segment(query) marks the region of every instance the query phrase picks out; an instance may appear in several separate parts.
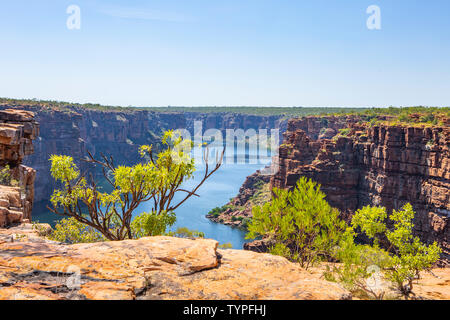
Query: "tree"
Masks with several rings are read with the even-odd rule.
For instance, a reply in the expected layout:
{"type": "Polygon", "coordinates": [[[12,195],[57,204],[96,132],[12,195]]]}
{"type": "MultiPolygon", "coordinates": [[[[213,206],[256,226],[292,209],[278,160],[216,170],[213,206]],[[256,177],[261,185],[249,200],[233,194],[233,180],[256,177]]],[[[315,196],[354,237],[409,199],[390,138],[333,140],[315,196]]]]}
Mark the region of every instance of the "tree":
{"type": "Polygon", "coordinates": [[[325,194],[320,191],[320,186],[303,176],[297,183],[296,188],[291,191],[274,188],[272,201],[260,207],[253,207],[253,218],[248,227],[249,232],[246,238],[251,239],[263,236],[268,242],[273,244],[271,248],[271,253],[283,256],[302,265],[307,268],[317,261],[331,258],[334,248],[342,241],[347,227],[346,223],[339,218],[339,211],[331,207],[325,199],[325,194]]]}
{"type": "Polygon", "coordinates": [[[365,207],[357,211],[352,219],[352,229],[348,232],[351,236],[346,244],[342,243],[336,254],[337,259],[344,265],[334,267],[332,272],[328,274],[328,277],[343,283],[350,288],[359,288],[377,298],[383,298],[383,292],[376,292],[373,287],[367,285],[367,279],[372,276],[374,267],[380,271],[388,281],[394,284],[397,290],[407,298],[412,293],[414,280],[420,277],[420,271],[429,270],[439,258],[442,251],[436,242],[430,245],[423,244],[418,237],[413,236],[413,220],[415,214],[410,203],[403,205],[402,210],[394,210],[389,217],[390,224],[387,220],[388,216],[384,207],[365,207]],[[372,243],[368,245],[358,245],[353,241],[358,233],[366,236],[372,243]],[[389,229],[388,225],[393,225],[389,229]]]}
{"type": "Polygon", "coordinates": [[[220,156],[216,153],[216,165],[211,171],[208,162],[208,148],[204,155],[206,169],[202,180],[191,190],[182,189],[182,184],[193,177],[195,169],[194,159],[189,156],[193,142],[176,135],[173,131],[166,131],[162,140],[162,144],[166,148],[155,157],[152,150],[152,146],[142,146],[139,153],[146,160],[134,166],[115,166],[113,159],[102,155],[102,160],[96,160],[90,152],[88,162],[102,167],[104,177],[112,188],[111,192],[102,191],[91,174],[89,183],[85,176],[81,175],[72,157],[60,155],[51,155],[51,175],[63,184],[63,188],[55,190],[51,198],[52,208],[48,207],[54,213],[71,218],[99,232],[108,240],[120,240],[162,234],[168,226],[173,225],[175,221],[174,211],[193,196],[199,196],[195,193],[205,181],[221,167],[224,151],[220,156]],[[149,202],[153,204],[151,212],[141,214],[132,221],[134,211],[144,202],[149,202]],[[173,199],[177,193],[185,195],[177,202],[173,199]]]}

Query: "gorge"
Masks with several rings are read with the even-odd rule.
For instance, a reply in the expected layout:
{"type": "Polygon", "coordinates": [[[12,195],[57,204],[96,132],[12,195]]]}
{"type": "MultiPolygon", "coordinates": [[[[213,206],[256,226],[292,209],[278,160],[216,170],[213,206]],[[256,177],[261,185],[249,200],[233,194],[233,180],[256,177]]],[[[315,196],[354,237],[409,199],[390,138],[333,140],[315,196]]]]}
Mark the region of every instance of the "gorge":
{"type": "MultiPolygon", "coordinates": [[[[210,129],[218,129],[225,135],[226,129],[280,129],[280,135],[284,132],[284,140],[279,149],[279,170],[273,177],[251,174],[262,167],[257,165],[225,166],[222,178],[212,182],[205,192],[203,203],[198,199],[198,205],[203,208],[197,218],[189,217],[190,210],[186,208],[186,215],[182,212],[179,225],[195,229],[197,225],[211,237],[227,232],[230,236],[221,238],[221,242],[231,242],[239,249],[244,242],[244,233],[239,230],[231,231],[207,222],[204,215],[215,206],[221,206],[229,199],[248,175],[239,193],[220,216],[210,217],[213,221],[240,227],[245,218],[251,218],[251,207],[260,200],[268,201],[270,187],[292,188],[300,176],[306,176],[321,184],[330,204],[339,209],[348,217],[358,209],[368,204],[385,206],[389,212],[400,207],[406,202],[411,202],[418,214],[415,223],[417,234],[426,242],[438,240],[444,249],[445,260],[449,258],[450,243],[449,218],[450,214],[449,185],[450,172],[448,119],[444,119],[444,125],[428,127],[397,125],[371,126],[364,117],[359,115],[339,116],[311,116],[288,119],[283,115],[262,115],[212,112],[208,113],[182,111],[177,109],[158,112],[142,109],[132,110],[125,108],[101,110],[68,105],[63,108],[42,107],[38,105],[1,105],[2,109],[22,109],[34,112],[36,121],[40,123],[40,135],[34,142],[34,153],[25,158],[24,164],[36,170],[38,182],[34,187],[35,217],[39,217],[39,211],[46,211],[44,206],[56,185],[50,174],[50,154],[63,154],[73,156],[82,171],[95,172],[82,161],[89,151],[94,155],[104,154],[111,155],[118,164],[130,165],[139,162],[138,147],[144,144],[158,144],[163,131],[171,129],[186,129],[193,134],[195,121],[200,121],[204,132],[210,129]],[[227,192],[221,184],[226,177],[233,181],[227,192]],[[340,130],[347,130],[344,136],[340,130]],[[241,240],[231,241],[236,237],[241,240]]],[[[45,216],[43,222],[51,222],[45,216]]],[[[380,120],[389,120],[385,115],[380,120]]]]}
{"type": "MultiPolygon", "coordinates": [[[[144,130],[155,129],[155,122],[148,127],[131,116],[115,113],[95,111],[95,121],[90,118],[91,128],[82,127],[81,114],[59,114],[60,110],[42,114],[19,110],[18,106],[9,106],[0,112],[1,162],[11,166],[12,176],[18,180],[18,188],[2,187],[2,194],[7,195],[0,202],[0,266],[0,299],[309,299],[350,299],[351,294],[338,285],[322,278],[323,267],[314,268],[307,271],[281,257],[240,250],[221,250],[215,240],[194,240],[165,237],[154,237],[128,241],[70,245],[63,245],[41,237],[50,231],[46,225],[35,226],[30,223],[34,189],[41,185],[41,181],[34,182],[34,170],[21,164],[26,154],[32,157],[25,161],[36,161],[37,167],[45,168],[46,161],[37,159],[37,152],[72,152],[82,158],[89,146],[96,148],[95,152],[112,152],[123,161],[138,161],[130,151],[138,147],[126,141],[132,137],[138,141],[152,142],[152,135],[143,137],[144,130]],[[73,266],[77,266],[81,272],[81,285],[76,288],[67,287],[63,282],[74,275],[73,266]],[[85,142],[83,130],[95,130],[100,127],[104,129],[96,133],[99,137],[85,142]],[[113,151],[115,137],[119,140],[118,147],[122,152],[113,151]],[[108,119],[109,123],[101,123],[102,118],[108,119]],[[36,141],[34,151],[31,142],[36,141]]],[[[348,216],[363,204],[377,204],[396,209],[404,201],[411,202],[418,213],[416,232],[426,241],[438,240],[444,250],[444,259],[448,259],[448,157],[449,135],[448,125],[430,127],[370,125],[352,116],[325,116],[288,120],[284,143],[280,147],[279,171],[273,176],[262,176],[257,172],[248,176],[238,196],[232,202],[236,205],[256,204],[267,196],[271,186],[291,188],[300,175],[310,177],[321,183],[329,202],[348,216]]],[[[416,286],[417,293],[423,298],[436,299],[448,299],[448,268],[433,271],[439,278],[426,274],[416,286]]],[[[160,124],[182,125],[184,115],[151,115],[160,124]],[[178,116],[181,123],[174,123],[178,116]]],[[[216,115],[209,115],[205,118],[216,124],[222,120],[216,115]]],[[[241,211],[227,210],[223,217],[238,215],[241,211]]],[[[258,250],[257,245],[249,244],[246,249],[258,250]]],[[[244,216],[251,217],[251,210],[247,206],[244,216]]],[[[266,126],[269,120],[262,118],[261,126],[266,126]]],[[[236,226],[240,219],[230,219],[236,226]]]]}

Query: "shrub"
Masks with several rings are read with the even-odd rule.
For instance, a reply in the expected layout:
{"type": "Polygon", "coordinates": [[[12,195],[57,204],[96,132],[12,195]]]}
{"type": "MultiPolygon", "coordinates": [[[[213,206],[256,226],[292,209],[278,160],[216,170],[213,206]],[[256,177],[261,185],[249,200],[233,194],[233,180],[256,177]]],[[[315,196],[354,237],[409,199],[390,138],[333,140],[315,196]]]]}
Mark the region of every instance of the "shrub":
{"type": "Polygon", "coordinates": [[[344,136],[348,136],[350,134],[351,130],[351,128],[342,128],[344,129],[339,129],[339,135],[344,136]]]}
{"type": "Polygon", "coordinates": [[[154,213],[141,213],[139,216],[135,217],[131,224],[132,234],[133,238],[139,238],[149,236],[156,236],[163,235],[168,227],[172,226],[176,221],[176,216],[173,212],[169,212],[158,215],[154,213]]]}
{"type": "Polygon", "coordinates": [[[7,165],[2,169],[0,171],[0,185],[17,187],[19,186],[19,182],[11,177],[11,170],[9,165],[7,165]]]}
{"type": "Polygon", "coordinates": [[[259,237],[264,237],[276,244],[270,249],[273,254],[284,256],[292,261],[299,262],[303,267],[307,268],[320,260],[331,258],[334,246],[338,245],[345,233],[346,225],[339,217],[339,212],[331,207],[325,200],[325,194],[320,191],[320,186],[308,179],[302,177],[297,183],[296,188],[292,191],[277,189],[273,190],[274,195],[271,202],[267,203],[261,207],[254,207],[252,220],[248,227],[249,232],[246,238],[251,239],[259,237]]]}
{"type": "Polygon", "coordinates": [[[387,219],[386,209],[381,207],[365,207],[357,211],[352,220],[352,228],[347,231],[348,237],[346,242],[341,242],[341,246],[336,252],[336,258],[341,261],[344,265],[334,267],[326,273],[328,279],[341,282],[348,288],[352,290],[359,289],[378,299],[383,298],[384,292],[377,292],[373,286],[367,285],[367,279],[373,276],[374,267],[380,271],[385,279],[393,283],[398,291],[407,298],[412,293],[413,285],[413,280],[419,277],[421,271],[430,269],[439,258],[441,251],[436,242],[431,245],[422,244],[419,238],[412,236],[414,212],[411,204],[407,204],[399,211],[394,210],[389,219],[393,227],[389,230],[387,219]],[[354,241],[358,231],[372,241],[371,245],[357,245],[354,241]],[[382,242],[386,245],[381,247],[382,242]]]}
{"type": "Polygon", "coordinates": [[[205,236],[205,234],[196,230],[191,230],[185,227],[181,227],[183,228],[179,228],[174,232],[169,232],[168,235],[170,236],[182,238],[204,238],[205,236]]]}
{"type": "Polygon", "coordinates": [[[9,165],[7,165],[2,169],[0,171],[0,185],[4,185],[9,186],[11,181],[11,178],[10,169],[9,165]]]}
{"type": "Polygon", "coordinates": [[[212,215],[212,216],[217,218],[218,217],[229,208],[227,207],[229,206],[225,205],[221,207],[216,207],[209,211],[208,214],[208,215],[212,215]]]}
{"type": "Polygon", "coordinates": [[[392,255],[389,268],[386,270],[388,279],[394,282],[403,294],[408,295],[412,292],[413,286],[413,280],[418,277],[421,271],[430,269],[439,258],[442,251],[435,241],[432,245],[427,245],[422,243],[419,238],[412,235],[413,227],[414,226],[412,222],[415,214],[411,205],[407,203],[401,211],[394,210],[389,219],[395,224],[393,230],[386,230],[386,236],[390,243],[390,252],[392,255]]]}
{"type": "Polygon", "coordinates": [[[223,243],[225,244],[220,244],[218,247],[221,249],[232,249],[233,247],[231,243],[223,243]]]}
{"type": "Polygon", "coordinates": [[[73,217],[60,220],[56,225],[56,226],[48,237],[51,240],[70,244],[81,243],[87,243],[103,241],[106,239],[94,229],[80,222],[73,217]]]}

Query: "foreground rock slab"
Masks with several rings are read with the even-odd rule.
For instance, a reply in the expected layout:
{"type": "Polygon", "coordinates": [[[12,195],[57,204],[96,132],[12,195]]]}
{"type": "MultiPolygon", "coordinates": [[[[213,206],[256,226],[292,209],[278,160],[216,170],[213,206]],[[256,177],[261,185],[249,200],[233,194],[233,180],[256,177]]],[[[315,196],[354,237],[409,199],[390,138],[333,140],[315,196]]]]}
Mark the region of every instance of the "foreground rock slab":
{"type": "Polygon", "coordinates": [[[69,245],[54,243],[25,235],[22,237],[0,238],[0,299],[193,299],[341,299],[348,293],[335,284],[321,279],[320,274],[315,274],[305,270],[281,257],[238,250],[217,250],[218,243],[213,240],[194,240],[166,237],[153,237],[130,241],[69,245]]]}

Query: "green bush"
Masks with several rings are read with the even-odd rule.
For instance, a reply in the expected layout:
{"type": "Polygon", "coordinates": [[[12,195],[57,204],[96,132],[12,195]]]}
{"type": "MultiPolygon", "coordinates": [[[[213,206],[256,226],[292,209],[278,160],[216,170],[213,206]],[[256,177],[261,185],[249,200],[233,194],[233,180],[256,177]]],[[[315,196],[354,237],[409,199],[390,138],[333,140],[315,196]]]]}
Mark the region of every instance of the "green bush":
{"type": "Polygon", "coordinates": [[[423,244],[418,237],[413,236],[413,226],[414,212],[411,204],[407,204],[399,211],[394,210],[387,221],[386,209],[382,207],[365,207],[357,211],[352,220],[352,228],[347,231],[346,242],[342,242],[335,256],[343,264],[327,271],[326,275],[328,279],[340,282],[351,290],[359,289],[375,298],[379,299],[383,297],[384,291],[379,291],[367,284],[367,279],[373,276],[374,268],[380,271],[384,279],[394,284],[396,289],[407,298],[412,292],[414,279],[418,278],[421,271],[430,269],[439,258],[441,251],[436,242],[431,245],[423,244]],[[370,245],[357,245],[354,240],[357,234],[362,234],[372,241],[370,245]],[[389,229],[386,225],[394,226],[389,229]]]}
{"type": "Polygon", "coordinates": [[[82,243],[90,243],[95,242],[104,241],[105,239],[101,234],[94,229],[78,221],[74,218],[66,218],[59,221],[48,237],[51,240],[69,244],[82,243]]]}
{"type": "Polygon", "coordinates": [[[233,247],[231,243],[223,243],[225,244],[220,244],[218,247],[221,249],[232,249],[233,247]]]}
{"type": "Polygon", "coordinates": [[[195,230],[191,230],[185,227],[180,227],[182,228],[178,228],[175,232],[169,232],[167,235],[169,236],[183,238],[204,238],[205,236],[206,235],[202,232],[195,230]]]}
{"type": "Polygon", "coordinates": [[[134,238],[139,238],[149,236],[156,236],[163,235],[168,227],[171,227],[176,221],[176,216],[173,212],[158,214],[152,213],[141,213],[139,216],[135,217],[131,224],[132,233],[134,238]]]}
{"type": "Polygon", "coordinates": [[[342,128],[344,129],[339,129],[339,135],[344,136],[348,136],[350,134],[351,130],[351,128],[342,128]]]}
{"type": "Polygon", "coordinates": [[[212,216],[217,218],[218,217],[229,208],[227,207],[229,206],[225,205],[221,207],[216,207],[209,211],[208,214],[208,215],[212,215],[212,216]]]}
{"type": "Polygon", "coordinates": [[[317,261],[331,259],[334,247],[338,245],[345,235],[346,225],[339,217],[339,212],[331,207],[325,200],[325,194],[320,191],[320,186],[308,179],[302,177],[297,183],[296,188],[292,191],[277,189],[273,190],[274,195],[271,202],[267,203],[261,207],[254,207],[252,220],[248,227],[247,239],[253,239],[259,237],[264,237],[276,244],[270,249],[273,254],[284,256],[292,261],[298,262],[306,269],[317,261]]]}
{"type": "Polygon", "coordinates": [[[11,170],[9,165],[7,165],[2,169],[0,171],[0,185],[17,187],[19,186],[18,180],[12,179],[11,174],[11,170]]]}

